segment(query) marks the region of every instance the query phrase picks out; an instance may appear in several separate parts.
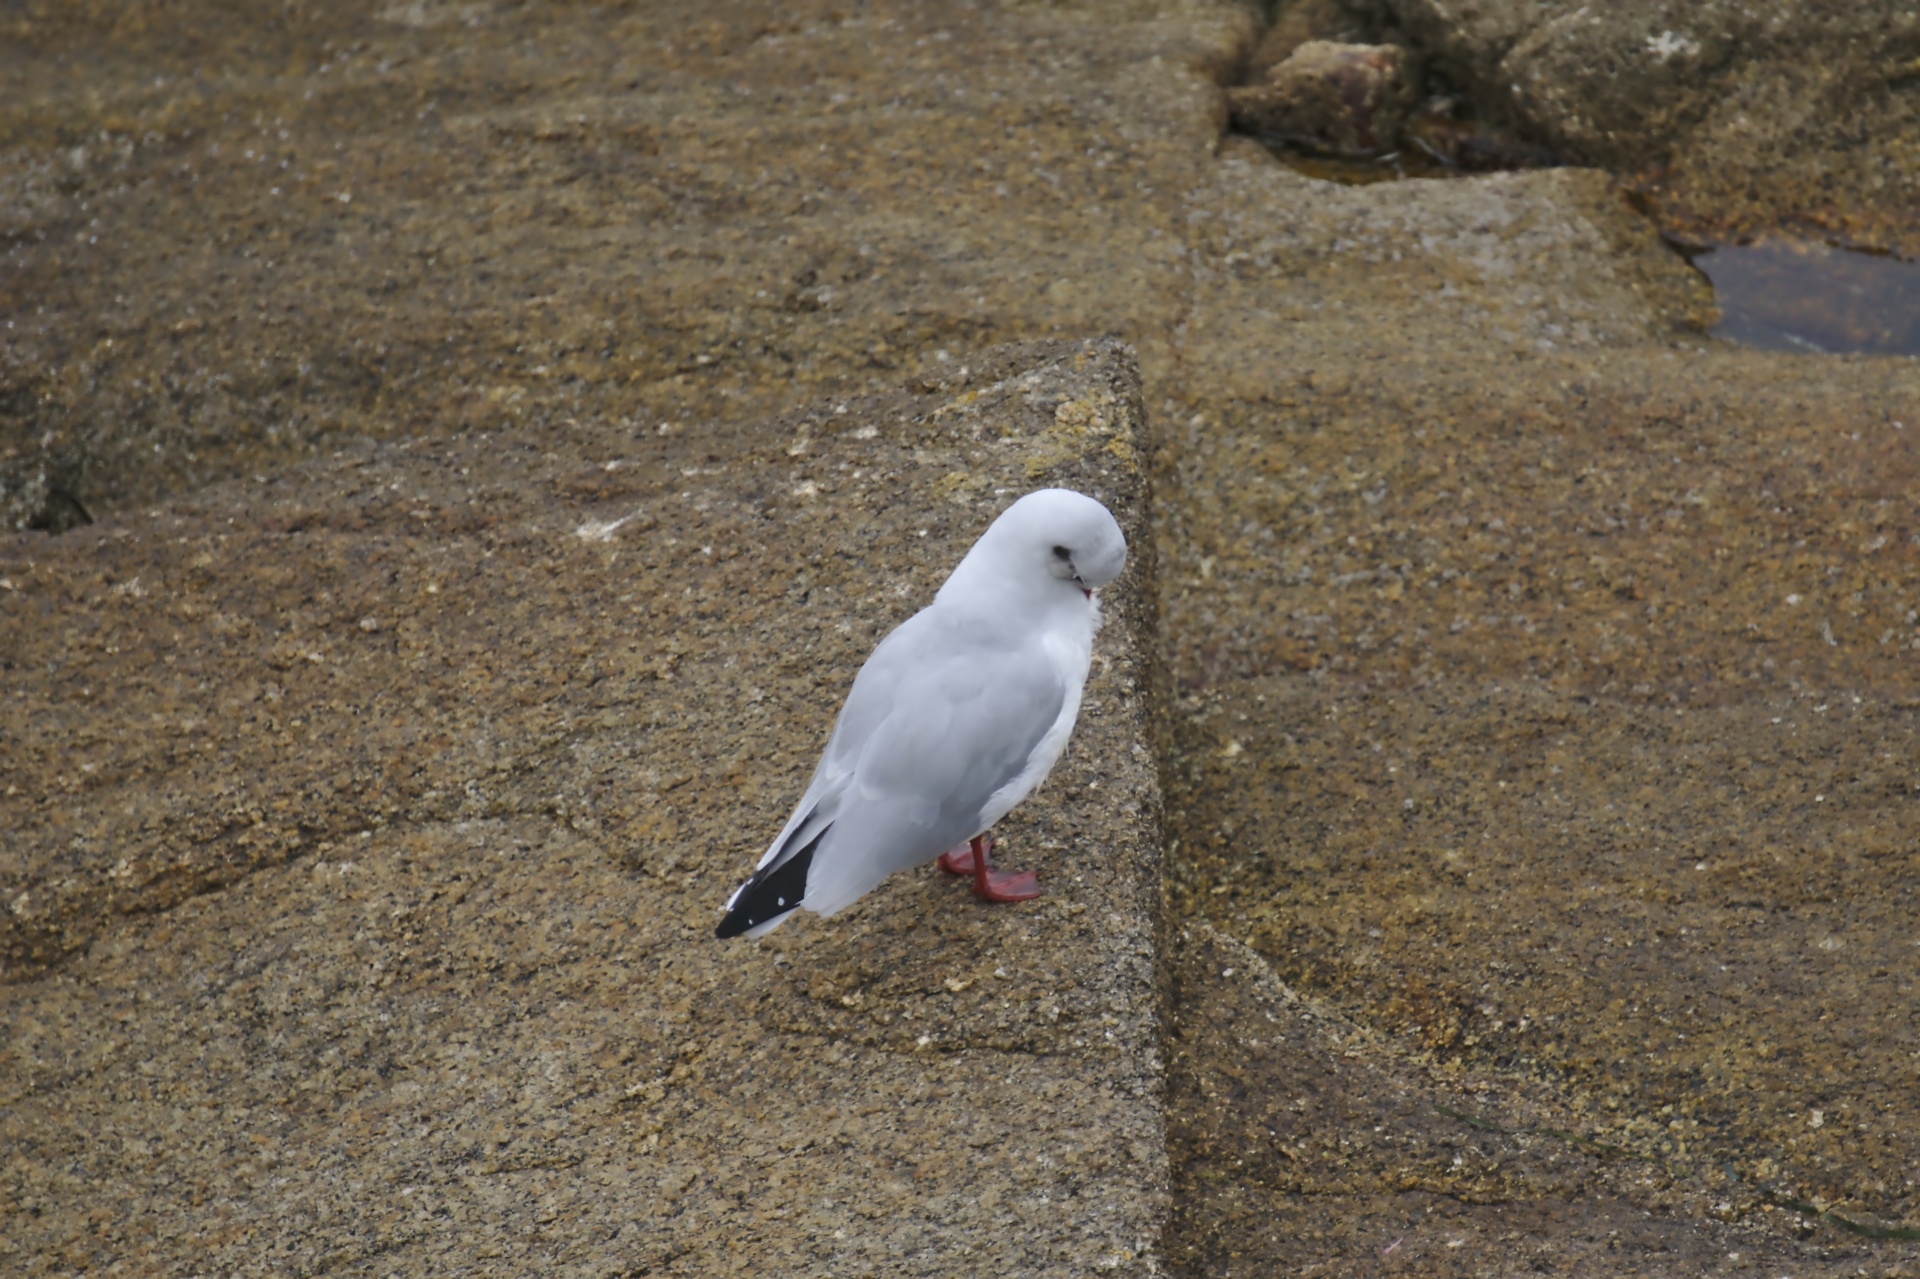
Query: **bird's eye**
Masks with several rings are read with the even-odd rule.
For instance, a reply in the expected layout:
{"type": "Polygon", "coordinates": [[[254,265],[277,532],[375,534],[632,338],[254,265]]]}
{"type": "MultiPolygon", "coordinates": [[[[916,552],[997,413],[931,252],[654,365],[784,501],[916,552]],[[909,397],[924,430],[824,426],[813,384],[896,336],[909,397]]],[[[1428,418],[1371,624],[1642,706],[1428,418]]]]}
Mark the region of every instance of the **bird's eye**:
{"type": "Polygon", "coordinates": [[[1071,551],[1065,546],[1057,545],[1052,548],[1052,552],[1054,556],[1062,561],[1069,561],[1071,558],[1071,551]]]}

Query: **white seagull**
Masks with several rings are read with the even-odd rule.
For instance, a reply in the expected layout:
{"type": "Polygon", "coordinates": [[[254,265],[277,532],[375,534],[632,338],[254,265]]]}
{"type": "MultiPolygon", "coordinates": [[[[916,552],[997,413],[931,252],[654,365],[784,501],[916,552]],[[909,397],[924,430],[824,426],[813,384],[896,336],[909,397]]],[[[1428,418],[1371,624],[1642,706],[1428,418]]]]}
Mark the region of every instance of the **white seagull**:
{"type": "Polygon", "coordinates": [[[1093,592],[1115,579],[1125,566],[1126,540],[1110,512],[1098,501],[1068,489],[1045,489],[1025,495],[997,518],[948,577],[932,602],[880,642],[856,677],[815,772],[801,800],[751,876],[729,899],[716,936],[762,936],[802,907],[827,917],[849,906],[894,872],[935,858],[952,874],[972,874],[974,893],[988,901],[1020,901],[1041,895],[1035,874],[994,868],[984,833],[1044,780],[1063,750],[1076,719],[1100,615],[1093,592]]]}

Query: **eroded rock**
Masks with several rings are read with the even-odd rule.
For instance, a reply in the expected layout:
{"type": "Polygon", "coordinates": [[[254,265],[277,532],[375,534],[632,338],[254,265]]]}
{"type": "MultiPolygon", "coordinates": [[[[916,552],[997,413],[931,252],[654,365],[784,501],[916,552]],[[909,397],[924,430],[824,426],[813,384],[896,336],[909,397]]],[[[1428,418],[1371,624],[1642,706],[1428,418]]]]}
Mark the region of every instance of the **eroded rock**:
{"type": "MultiPolygon", "coordinates": [[[[1027,936],[1002,915],[983,932],[921,879],[720,975],[694,941],[815,757],[783,734],[832,715],[836,685],[990,503],[1085,454],[1128,461],[1115,408],[1066,363],[1025,391],[1029,357],[977,353],[1001,337],[1116,331],[1137,341],[1157,497],[1165,641],[1187,686],[1173,761],[1187,791],[1177,899],[1367,1033],[1394,1082],[1455,1070],[1545,1090],[1540,1110],[1491,1113],[1740,1177],[1892,1222],[1915,1220],[1898,925],[1908,899],[1913,595],[1908,365],[1703,351],[1701,283],[1594,169],[1343,190],[1287,172],[1225,123],[1219,78],[1252,44],[1250,7],[1194,1],[1123,10],[663,2],[625,8],[426,4],[290,9],[272,26],[206,21],[172,44],[103,3],[42,6],[9,28],[6,319],[0,390],[14,433],[129,424],[98,470],[130,478],[98,528],[10,542],[0,581],[10,943],[7,1205],[2,1237],[42,1272],[131,1269],[711,1272],[714,1245],[783,1274],[936,1271],[983,1239],[1018,1250],[1011,1273],[1152,1267],[1155,1049],[1131,993],[1153,945],[1113,868],[1143,855],[1092,797],[1149,793],[1151,756],[1095,754],[1131,673],[1097,668],[1082,736],[1023,838],[1088,882],[1027,936]],[[1046,1102],[1004,1120],[968,1103],[983,1078],[1046,1102]]],[[[1479,1221],[1471,1240],[1405,1237],[1427,1269],[1508,1273],[1553,1262],[1536,1244],[1596,1237],[1594,1273],[1661,1273],[1700,1213],[1778,1240],[1771,1200],[1691,1196],[1681,1178],[1544,1181],[1488,1163],[1531,1155],[1522,1139],[1439,1156],[1459,1129],[1350,1077],[1316,1110],[1296,1184],[1259,1181],[1291,1161],[1237,1115],[1275,1118],[1297,1060],[1223,1028],[1229,991],[1200,992],[1181,1031],[1200,1089],[1244,1077],[1259,1110],[1198,1106],[1189,1194],[1249,1267],[1282,1274],[1388,1250],[1355,1213],[1416,1202],[1332,1197],[1413,1151],[1419,1221],[1479,1221]],[[1367,1111],[1414,1120],[1416,1144],[1367,1146],[1367,1111]]],[[[1794,1274],[1895,1269],[1820,1225],[1794,1274]]],[[[1245,972],[1232,948],[1201,953],[1193,983],[1245,972]]]]}
{"type": "Polygon", "coordinates": [[[1334,154],[1363,158],[1379,155],[1396,147],[1415,95],[1412,70],[1403,50],[1391,45],[1357,45],[1315,40],[1298,45],[1286,59],[1271,66],[1261,84],[1227,90],[1235,125],[1243,129],[1334,154]]]}
{"type": "Polygon", "coordinates": [[[1920,17],[1908,5],[1841,0],[1790,0],[1762,7],[1731,5],[1678,6],[1658,0],[1593,5],[1571,0],[1494,0],[1470,6],[1427,0],[1369,0],[1353,7],[1405,34],[1442,73],[1494,118],[1572,160],[1640,175],[1668,221],[1704,238],[1727,238],[1771,225],[1806,222],[1870,245],[1920,250],[1920,99],[1906,89],[1920,55],[1920,17]]]}
{"type": "Polygon", "coordinates": [[[934,868],[898,875],[840,917],[794,921],[763,944],[715,942],[720,905],[798,793],[847,683],[877,637],[920,605],[991,516],[1026,489],[1059,483],[1099,495],[1145,548],[1139,373],[1123,345],[1095,340],[978,352],[925,389],[830,401],[777,420],[714,426],[695,442],[594,420],[529,459],[523,438],[367,445],[283,476],[62,535],[0,538],[0,651],[8,665],[2,905],[9,981],[0,985],[0,1139],[9,1271],[285,1274],[376,1264],[414,1272],[714,1274],[717,1258],[778,1275],[1147,1273],[1165,1195],[1153,934],[1160,842],[1150,714],[1153,557],[1145,552],[1112,589],[1079,727],[1052,782],[1000,828],[1047,893],[1017,910],[988,909],[934,868]],[[634,476],[624,487],[579,484],[586,469],[634,476]]]}

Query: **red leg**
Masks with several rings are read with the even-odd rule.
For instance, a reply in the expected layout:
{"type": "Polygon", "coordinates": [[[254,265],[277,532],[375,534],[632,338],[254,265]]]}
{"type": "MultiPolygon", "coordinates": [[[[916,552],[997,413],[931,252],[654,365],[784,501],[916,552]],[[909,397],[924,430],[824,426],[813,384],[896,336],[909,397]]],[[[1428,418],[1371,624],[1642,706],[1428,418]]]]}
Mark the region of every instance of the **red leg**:
{"type": "Polygon", "coordinates": [[[1035,872],[1002,870],[994,867],[991,858],[989,841],[983,836],[976,836],[971,842],[973,882],[973,891],[979,899],[992,902],[1014,902],[1034,899],[1042,895],[1035,872]]]}
{"type": "Polygon", "coordinates": [[[972,848],[967,844],[960,844],[940,855],[936,863],[941,870],[953,875],[970,876],[974,873],[974,857],[972,848]]]}

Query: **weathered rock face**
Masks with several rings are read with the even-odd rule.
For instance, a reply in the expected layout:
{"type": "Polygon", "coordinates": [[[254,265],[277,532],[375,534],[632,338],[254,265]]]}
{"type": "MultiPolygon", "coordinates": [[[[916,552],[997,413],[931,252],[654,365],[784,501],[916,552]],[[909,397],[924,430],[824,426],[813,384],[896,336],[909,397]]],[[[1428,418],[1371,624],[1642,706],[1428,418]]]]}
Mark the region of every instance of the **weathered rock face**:
{"type": "MultiPolygon", "coordinates": [[[[1169,1111],[1178,1188],[1168,1261],[1182,1274],[1251,1276],[1319,1266],[1337,1273],[1410,1272],[1459,1279],[1495,1273],[1539,1273],[1595,1277],[1741,1274],[1764,1267],[1776,1274],[1903,1273],[1910,1244],[1841,1246],[1735,1220],[1735,1203],[1753,1196],[1708,1172],[1674,1195],[1673,1164],[1590,1138],[1570,1121],[1556,1090],[1510,1070],[1484,1070],[1411,1059],[1379,1039],[1375,1028],[1277,979],[1262,955],[1205,923],[1192,923],[1173,938],[1171,994],[1188,1025],[1208,1025],[1236,1051],[1175,1043],[1169,1111]]],[[[1802,1217],[1800,1234],[1822,1235],[1802,1217]]]]}
{"type": "Polygon", "coordinates": [[[836,401],[776,422],[714,429],[695,447],[718,461],[682,466],[684,439],[593,423],[533,454],[522,437],[377,445],[106,527],[4,546],[0,649],[35,682],[10,688],[6,887],[12,960],[53,965],[0,987],[6,1257],[10,1274],[119,1269],[144,1273],[608,1273],[953,1274],[956,1257],[996,1274],[1143,1273],[1164,1197],[1152,928],[1160,840],[1154,762],[1145,744],[1153,559],[1142,517],[1137,370],[1110,341],[993,351],[918,391],[836,401]],[[1113,591],[1078,732],[1048,791],[1003,824],[1010,853],[1038,869],[1048,896],[1028,907],[989,910],[932,868],[896,877],[834,921],[799,919],[757,946],[713,941],[719,905],[797,796],[852,672],[878,637],[923,602],[970,540],[1015,493],[1053,482],[1097,494],[1113,505],[1142,552],[1113,591]]]}
{"type": "MultiPolygon", "coordinates": [[[[798,787],[848,671],[1002,499],[1049,477],[1112,487],[1162,561],[1163,644],[1184,692],[1171,728],[1177,909],[1197,927],[1162,958],[1175,980],[1181,1179],[1168,1255],[1191,1274],[1282,1273],[1418,1254],[1423,1272],[1517,1272],[1576,1235],[1587,1273],[1659,1273],[1718,1251],[1833,1276],[1906,1263],[1779,1206],[1819,1196],[1850,1221],[1914,1220],[1904,927],[1920,877],[1909,854],[1913,565],[1912,368],[1901,360],[1791,360],[1707,347],[1704,286],[1594,170],[1346,189],[1291,174],[1225,126],[1221,78],[1253,45],[1251,13],[1235,5],[721,4],[595,8],[422,2],[199,17],[51,4],[9,16],[0,395],[9,468],[76,492],[99,527],[8,538],[0,580],[7,961],[4,1242],[13,1269],[493,1272],[1080,1273],[1105,1262],[1149,1274],[1160,1161],[1147,966],[1153,778],[1132,743],[1145,673],[1114,648],[1059,784],[1013,833],[1069,872],[1038,911],[982,915],[936,875],[902,876],[854,915],[720,955],[704,942],[718,902],[798,787]],[[1151,537],[1125,463],[1141,410],[1111,347],[980,354],[997,340],[1113,331],[1137,344],[1156,493],[1151,537]],[[1284,1036],[1229,1027],[1278,1012],[1276,973],[1310,1014],[1284,1036]]],[[[1149,625],[1150,598],[1123,595],[1117,646],[1149,625]]]]}
{"type": "Polygon", "coordinates": [[[1391,45],[1358,45],[1308,40],[1270,68],[1259,84],[1227,90],[1234,124],[1247,131],[1344,156],[1371,157],[1397,147],[1412,104],[1413,90],[1402,49],[1391,45]]]}
{"type": "Polygon", "coordinates": [[[1296,0],[1288,4],[1274,6],[1271,20],[1249,53],[1247,71],[1250,82],[1257,83],[1264,79],[1268,70],[1284,60],[1303,44],[1315,40],[1342,43],[1361,43],[1378,30],[1372,15],[1358,12],[1339,0],[1296,0]]]}
{"type": "Polygon", "coordinates": [[[1588,5],[1575,0],[1492,0],[1465,6],[1433,0],[1355,0],[1354,9],[1403,35],[1484,108],[1524,126],[1569,160],[1643,174],[1665,221],[1703,237],[1724,238],[1783,223],[1802,223],[1866,243],[1920,252],[1920,73],[1920,13],[1894,0],[1792,0],[1763,6],[1650,0],[1588,5]]]}
{"type": "Polygon", "coordinates": [[[1252,32],[1252,15],[1232,4],[1112,12],[1098,40],[1083,14],[913,6],[855,15],[828,1],[778,6],[727,0],[546,10],[492,3],[271,6],[257,21],[186,14],[165,34],[106,4],[41,5],[16,17],[0,52],[8,89],[0,104],[0,230],[9,240],[0,314],[0,494],[45,471],[99,515],[214,480],[271,472],[351,437],[467,431],[584,417],[689,423],[770,413],[823,395],[890,384],[932,353],[1047,333],[1135,332],[1150,365],[1163,360],[1179,298],[1179,196],[1204,169],[1222,108],[1208,75],[1252,32]]]}
{"type": "MultiPolygon", "coordinates": [[[[1423,1273],[1485,1273],[1485,1258],[1446,1249],[1458,1237],[1514,1265],[1625,1211],[1610,1195],[1703,1223],[1634,1247],[1790,1259],[1794,1268],[1894,1267],[1907,1246],[1823,1230],[1804,1248],[1721,1236],[1706,1218],[1804,1224],[1792,1203],[1828,1205],[1857,1226],[1914,1221],[1915,1095],[1895,1085],[1916,1043],[1906,974],[1920,890],[1909,832],[1920,820],[1913,652],[1920,643],[1918,376],[1907,359],[1801,359],[1653,341],[1656,289],[1626,276],[1600,204],[1575,217],[1584,175],[1566,172],[1342,190],[1315,201],[1320,217],[1348,210],[1347,231],[1324,246],[1244,211],[1283,207],[1302,179],[1228,158],[1202,260],[1228,264],[1190,320],[1190,374],[1218,398],[1162,441],[1166,626],[1178,715],[1169,792],[1181,908],[1254,945],[1286,983],[1404,1046],[1406,1057],[1341,1045],[1389,1074],[1426,1062],[1419,1122],[1390,1140],[1357,1121],[1351,1142],[1302,1115],[1299,1058],[1255,1070],[1239,1059],[1288,1032],[1255,1022],[1177,1072],[1181,1166],[1227,1170],[1183,1183],[1181,1243],[1194,1274],[1230,1270],[1235,1252],[1280,1267],[1417,1245],[1423,1273]],[[1600,1187],[1563,1168],[1550,1134],[1494,1150],[1473,1123],[1573,1134],[1630,1152],[1634,1172],[1600,1187]],[[1294,1192],[1337,1190],[1342,1204],[1314,1217],[1313,1243],[1277,1243],[1261,1211],[1295,1212],[1294,1192]],[[1538,307],[1492,320],[1453,310],[1449,290],[1484,297],[1445,262],[1538,307]],[[1337,248],[1365,262],[1366,297],[1331,292],[1314,266],[1337,248]],[[1431,1176],[1435,1106],[1457,1112],[1458,1176],[1431,1176]],[[1271,1134],[1314,1137],[1297,1159],[1274,1156],[1271,1134]],[[1219,358],[1252,347],[1271,354],[1261,367],[1219,358]],[[1444,1197],[1504,1205],[1462,1214],[1444,1197]],[[1474,332],[1445,355],[1442,334],[1474,332]]],[[[1227,964],[1195,960],[1179,1004],[1231,999],[1200,989],[1227,964]]]]}

